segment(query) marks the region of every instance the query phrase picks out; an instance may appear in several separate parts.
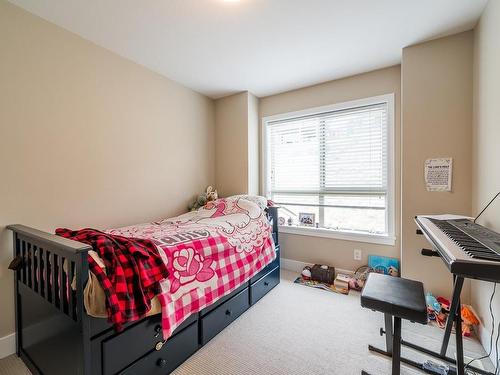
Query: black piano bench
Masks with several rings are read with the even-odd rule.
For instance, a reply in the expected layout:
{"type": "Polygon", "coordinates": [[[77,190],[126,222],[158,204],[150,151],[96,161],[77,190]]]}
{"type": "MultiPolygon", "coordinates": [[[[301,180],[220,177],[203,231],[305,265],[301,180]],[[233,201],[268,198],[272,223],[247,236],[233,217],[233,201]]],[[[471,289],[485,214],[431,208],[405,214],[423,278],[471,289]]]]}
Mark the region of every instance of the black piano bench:
{"type": "MultiPolygon", "coordinates": [[[[427,311],[423,285],[421,282],[375,273],[370,273],[361,294],[361,306],[376,311],[384,313],[385,319],[385,331],[381,330],[381,334],[386,333],[386,351],[370,346],[369,350],[377,352],[381,354],[392,356],[392,375],[400,375],[401,351],[401,320],[404,319],[423,324],[427,324],[427,311]]],[[[403,361],[408,363],[413,361],[405,359],[403,361]]],[[[364,370],[361,374],[367,374],[364,370]]]]}

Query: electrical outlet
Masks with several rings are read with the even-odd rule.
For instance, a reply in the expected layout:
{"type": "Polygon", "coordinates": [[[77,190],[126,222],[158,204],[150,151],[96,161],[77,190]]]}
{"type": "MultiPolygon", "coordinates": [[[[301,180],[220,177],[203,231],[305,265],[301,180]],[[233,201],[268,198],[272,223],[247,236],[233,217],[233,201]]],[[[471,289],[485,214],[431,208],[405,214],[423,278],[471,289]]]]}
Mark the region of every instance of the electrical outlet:
{"type": "Polygon", "coordinates": [[[354,260],[356,260],[361,261],[362,257],[362,250],[360,249],[354,249],[354,260]]]}

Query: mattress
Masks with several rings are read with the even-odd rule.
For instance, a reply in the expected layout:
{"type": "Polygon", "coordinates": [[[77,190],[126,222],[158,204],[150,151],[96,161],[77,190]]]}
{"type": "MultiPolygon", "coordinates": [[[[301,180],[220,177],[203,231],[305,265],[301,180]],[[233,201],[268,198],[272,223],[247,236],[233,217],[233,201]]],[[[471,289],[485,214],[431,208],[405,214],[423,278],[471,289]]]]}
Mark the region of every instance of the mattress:
{"type": "MultiPolygon", "coordinates": [[[[121,235],[127,237],[151,238],[151,233],[162,232],[169,232],[174,228],[173,237],[155,238],[163,240],[168,239],[168,245],[172,245],[171,241],[178,241],[178,234],[183,225],[190,230],[189,235],[193,235],[193,231],[215,228],[225,236],[237,238],[235,242],[239,252],[245,252],[249,251],[248,247],[260,237],[264,238],[270,236],[269,224],[263,212],[267,206],[267,200],[262,197],[240,195],[220,200],[220,205],[212,204],[211,208],[204,207],[196,212],[192,212],[173,218],[166,219],[156,223],[151,223],[116,229],[109,230],[108,233],[121,235]],[[257,226],[262,233],[255,231],[255,223],[262,219],[268,226],[257,226]],[[225,212],[220,212],[220,206],[224,206],[225,212]],[[249,228],[254,231],[249,233],[244,231],[249,228]],[[228,226],[232,235],[227,234],[228,226]]],[[[84,304],[88,315],[98,318],[107,318],[108,314],[106,310],[106,296],[96,276],[90,272],[88,281],[84,291],[84,304]]],[[[272,250],[272,255],[268,252],[266,257],[261,257],[262,262],[252,271],[257,272],[273,260],[276,255],[273,246],[268,245],[272,250]]],[[[162,312],[162,306],[157,295],[151,302],[151,308],[147,316],[158,314],[162,312]]],[[[95,251],[90,251],[89,255],[93,257],[102,269],[106,272],[104,264],[95,251]]],[[[220,244],[216,246],[212,244],[215,249],[220,248],[220,244]]],[[[273,242],[271,236],[269,243],[273,242]]],[[[260,242],[259,247],[264,246],[260,242]]]]}

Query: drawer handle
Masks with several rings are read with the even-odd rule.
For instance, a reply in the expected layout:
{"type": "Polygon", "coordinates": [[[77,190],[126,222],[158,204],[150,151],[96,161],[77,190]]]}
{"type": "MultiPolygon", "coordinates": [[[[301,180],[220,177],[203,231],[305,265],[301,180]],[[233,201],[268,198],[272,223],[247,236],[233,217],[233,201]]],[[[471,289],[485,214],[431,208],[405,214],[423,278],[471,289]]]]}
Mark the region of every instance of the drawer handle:
{"type": "Polygon", "coordinates": [[[159,360],[158,358],[157,365],[162,368],[167,366],[167,360],[162,358],[160,358],[159,360]]]}
{"type": "Polygon", "coordinates": [[[269,282],[265,281],[264,284],[264,286],[269,286],[269,282]]]}
{"type": "Polygon", "coordinates": [[[226,310],[225,314],[228,316],[231,316],[232,315],[232,311],[230,310],[226,310]]]}
{"type": "Polygon", "coordinates": [[[156,343],[155,346],[155,350],[157,351],[161,350],[166,341],[160,341],[156,343]]]}
{"type": "Polygon", "coordinates": [[[155,333],[154,337],[156,338],[159,337],[159,336],[162,332],[162,327],[159,325],[158,324],[155,328],[155,333]]]}

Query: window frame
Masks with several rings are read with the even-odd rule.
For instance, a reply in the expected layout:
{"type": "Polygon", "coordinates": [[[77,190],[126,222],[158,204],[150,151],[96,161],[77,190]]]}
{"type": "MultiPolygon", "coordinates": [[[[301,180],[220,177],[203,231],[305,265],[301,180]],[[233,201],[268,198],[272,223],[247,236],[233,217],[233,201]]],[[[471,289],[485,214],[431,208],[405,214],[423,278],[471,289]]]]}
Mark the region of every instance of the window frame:
{"type": "Polygon", "coordinates": [[[262,190],[262,195],[269,197],[270,182],[270,175],[267,173],[270,169],[270,158],[268,157],[267,132],[268,123],[277,121],[288,120],[300,117],[315,115],[327,112],[345,110],[365,106],[385,103],[387,107],[387,193],[386,197],[387,201],[386,220],[388,230],[388,234],[376,234],[336,230],[334,229],[306,227],[302,226],[289,226],[285,225],[279,227],[281,232],[302,235],[330,238],[370,243],[390,245],[395,245],[395,163],[394,150],[395,146],[394,129],[394,116],[395,110],[394,93],[380,95],[328,105],[263,117],[261,120],[261,142],[262,146],[261,150],[262,164],[261,176],[262,182],[261,186],[262,190]]]}

